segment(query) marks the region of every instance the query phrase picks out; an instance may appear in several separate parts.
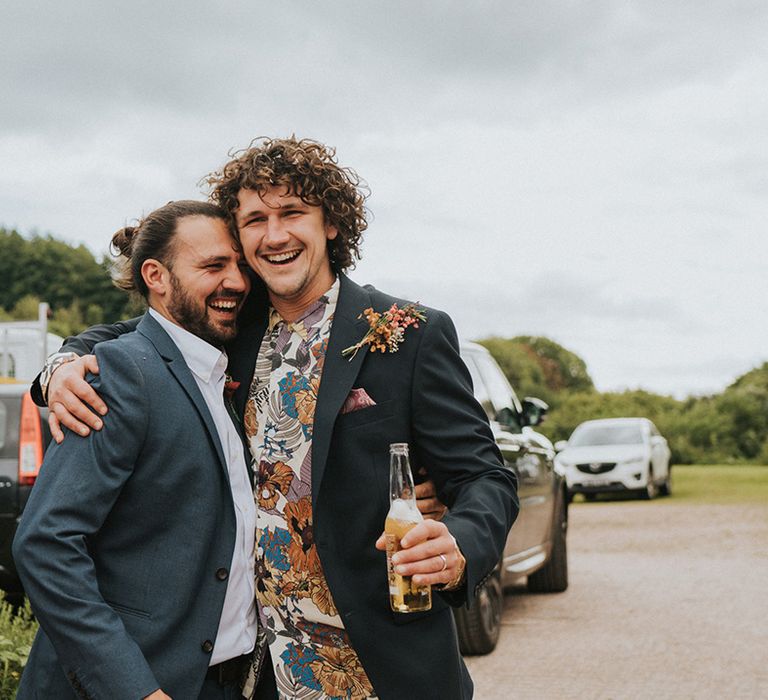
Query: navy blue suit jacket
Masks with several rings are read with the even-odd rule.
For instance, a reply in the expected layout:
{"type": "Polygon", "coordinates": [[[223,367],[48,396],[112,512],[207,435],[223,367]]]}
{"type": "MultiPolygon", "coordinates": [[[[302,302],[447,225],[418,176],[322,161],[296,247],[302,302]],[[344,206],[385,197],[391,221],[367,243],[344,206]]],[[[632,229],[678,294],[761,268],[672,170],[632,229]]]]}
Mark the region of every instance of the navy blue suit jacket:
{"type": "Polygon", "coordinates": [[[102,430],[82,439],[73,435],[49,449],[14,542],[14,557],[23,583],[41,627],[22,678],[18,698],[62,698],[73,697],[136,700],[160,687],[173,698],[196,698],[207,670],[220,619],[235,540],[235,516],[227,470],[215,426],[193,377],[175,344],[155,320],[146,314],[135,331],[95,348],[101,373],[89,380],[110,408],[102,430]]]}

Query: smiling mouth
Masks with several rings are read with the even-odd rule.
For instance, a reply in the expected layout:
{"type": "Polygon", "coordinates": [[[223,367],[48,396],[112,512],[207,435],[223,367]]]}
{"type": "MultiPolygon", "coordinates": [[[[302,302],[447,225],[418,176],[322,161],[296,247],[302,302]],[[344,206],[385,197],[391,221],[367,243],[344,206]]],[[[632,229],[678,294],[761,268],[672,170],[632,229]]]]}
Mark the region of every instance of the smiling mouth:
{"type": "Polygon", "coordinates": [[[213,309],[220,312],[229,313],[237,311],[239,304],[239,300],[233,299],[219,299],[209,302],[209,306],[213,309]]]}
{"type": "Polygon", "coordinates": [[[292,251],[276,254],[262,256],[268,263],[275,265],[282,265],[290,263],[300,255],[301,249],[296,251],[292,251]]]}

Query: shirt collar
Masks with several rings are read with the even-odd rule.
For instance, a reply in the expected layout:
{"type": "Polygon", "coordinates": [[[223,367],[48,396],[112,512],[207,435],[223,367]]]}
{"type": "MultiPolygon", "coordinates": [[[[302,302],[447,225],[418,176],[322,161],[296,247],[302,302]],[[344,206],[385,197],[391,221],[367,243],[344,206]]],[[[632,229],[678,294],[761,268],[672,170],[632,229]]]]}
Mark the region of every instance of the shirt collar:
{"type": "Polygon", "coordinates": [[[169,335],[178,348],[190,370],[205,383],[215,383],[223,379],[227,365],[227,356],[225,352],[166,318],[154,309],[150,308],[149,313],[169,335]]]}
{"type": "Polygon", "coordinates": [[[290,322],[285,321],[279,313],[274,307],[270,306],[267,332],[272,332],[278,324],[282,322],[290,329],[296,332],[305,342],[308,338],[309,328],[305,324],[305,320],[311,316],[315,317],[319,308],[330,305],[332,313],[335,308],[338,298],[340,286],[340,279],[337,277],[330,289],[316,301],[308,307],[302,315],[294,321],[290,322]]]}

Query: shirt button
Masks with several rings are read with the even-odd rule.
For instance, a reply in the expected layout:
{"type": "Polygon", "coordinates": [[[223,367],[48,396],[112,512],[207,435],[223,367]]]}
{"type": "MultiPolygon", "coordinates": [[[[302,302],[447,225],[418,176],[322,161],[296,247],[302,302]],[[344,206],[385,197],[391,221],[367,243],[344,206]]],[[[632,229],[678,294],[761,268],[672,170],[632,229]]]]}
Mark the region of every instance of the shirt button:
{"type": "Polygon", "coordinates": [[[213,642],[209,640],[205,640],[201,645],[202,650],[206,653],[211,653],[214,647],[214,646],[213,642]]]}
{"type": "Polygon", "coordinates": [[[219,568],[216,572],[216,578],[221,581],[227,580],[229,573],[227,569],[222,567],[223,568],[219,568]]]}

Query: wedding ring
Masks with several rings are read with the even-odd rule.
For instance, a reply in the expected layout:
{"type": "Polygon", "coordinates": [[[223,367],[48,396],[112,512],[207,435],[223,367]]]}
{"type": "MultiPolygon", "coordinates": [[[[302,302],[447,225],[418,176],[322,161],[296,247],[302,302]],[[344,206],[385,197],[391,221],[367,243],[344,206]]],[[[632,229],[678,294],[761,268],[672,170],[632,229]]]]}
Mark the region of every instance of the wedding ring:
{"type": "Polygon", "coordinates": [[[439,572],[445,571],[447,567],[447,560],[444,554],[438,554],[438,556],[442,559],[443,565],[439,572]]]}

